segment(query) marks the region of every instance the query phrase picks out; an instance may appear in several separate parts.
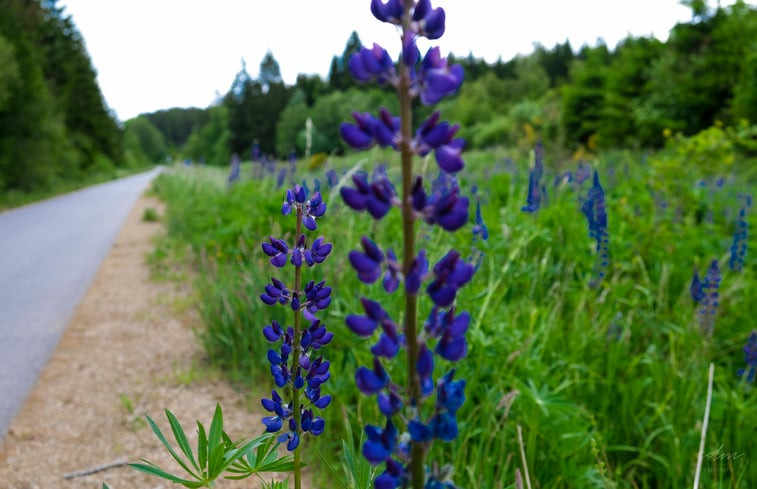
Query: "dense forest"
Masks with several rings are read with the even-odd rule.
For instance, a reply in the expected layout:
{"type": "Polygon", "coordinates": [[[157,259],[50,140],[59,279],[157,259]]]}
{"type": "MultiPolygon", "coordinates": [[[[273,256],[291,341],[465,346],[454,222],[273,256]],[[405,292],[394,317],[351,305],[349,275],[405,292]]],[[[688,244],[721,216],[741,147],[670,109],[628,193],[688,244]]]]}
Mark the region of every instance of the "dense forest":
{"type": "Polygon", "coordinates": [[[123,134],[105,104],[83,39],[69,17],[64,16],[54,1],[4,0],[0,4],[0,191],[8,190],[27,191],[56,185],[60,180],[77,180],[84,174],[124,164],[123,134]]]}
{"type": "MultiPolygon", "coordinates": [[[[105,105],[82,35],[55,0],[0,0],[0,190],[28,191],[98,170],[184,158],[220,165],[228,163],[233,152],[248,158],[253,147],[273,157],[346,151],[338,133],[339,123],[349,119],[351,111],[368,111],[381,104],[392,108],[394,98],[389,89],[358,87],[347,69],[348,60],[362,45],[356,33],[351,34],[342,53],[333,57],[327,77],[299,74],[294,85],[284,84],[274,53],[267,53],[255,79],[243,65],[224,96],[208,108],[175,108],[142,115],[120,124],[105,105]]],[[[754,154],[757,144],[757,8],[740,1],[726,8],[707,8],[705,1],[691,0],[692,20],[674,26],[666,43],[651,37],[628,37],[612,49],[603,43],[575,48],[567,42],[548,48],[537,44],[531,54],[489,64],[471,54],[451,57],[465,69],[466,82],[460,94],[440,104],[446,119],[461,123],[468,147],[512,146],[529,147],[539,138],[549,147],[584,153],[606,148],[659,149],[671,134],[693,135],[715,125],[737,134],[741,149],[754,154]]],[[[418,106],[418,120],[427,114],[418,106]]]]}

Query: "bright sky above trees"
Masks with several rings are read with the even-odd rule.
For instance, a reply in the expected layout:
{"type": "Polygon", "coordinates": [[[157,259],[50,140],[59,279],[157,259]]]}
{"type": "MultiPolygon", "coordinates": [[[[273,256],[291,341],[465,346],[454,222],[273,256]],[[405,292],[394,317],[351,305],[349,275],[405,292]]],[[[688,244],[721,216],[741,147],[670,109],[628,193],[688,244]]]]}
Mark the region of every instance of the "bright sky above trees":
{"type": "MultiPolygon", "coordinates": [[[[279,63],[284,81],[292,85],[299,73],[327,75],[332,56],[342,54],[351,31],[357,31],[363,43],[379,42],[394,55],[398,50],[393,27],[375,21],[367,7],[369,0],[276,0],[221,0],[210,2],[195,0],[61,0],[59,4],[71,16],[84,37],[106,101],[121,120],[164,108],[194,106],[205,107],[228,90],[244,58],[251,76],[257,76],[258,65],[269,49],[279,63]]],[[[501,56],[505,61],[520,53],[527,54],[537,42],[547,47],[569,40],[575,50],[584,44],[594,45],[600,37],[611,47],[628,34],[666,39],[670,28],[677,22],[691,20],[690,9],[673,0],[531,0],[526,2],[509,0],[437,0],[432,4],[444,7],[448,14],[447,31],[439,44],[443,52],[464,56],[470,52],[491,62],[501,56]]],[[[722,6],[732,4],[732,0],[722,0],[722,6]]]]}

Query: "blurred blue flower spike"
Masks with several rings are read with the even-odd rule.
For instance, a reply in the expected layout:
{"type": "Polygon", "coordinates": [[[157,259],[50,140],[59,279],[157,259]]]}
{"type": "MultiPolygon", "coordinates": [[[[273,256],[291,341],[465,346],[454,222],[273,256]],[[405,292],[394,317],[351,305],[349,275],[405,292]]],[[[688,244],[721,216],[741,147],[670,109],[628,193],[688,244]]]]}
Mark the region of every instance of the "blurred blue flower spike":
{"type": "Polygon", "coordinates": [[[538,142],[535,147],[534,152],[534,165],[529,172],[529,179],[527,199],[527,205],[522,207],[522,211],[532,213],[537,211],[541,205],[542,193],[544,193],[544,189],[541,185],[540,181],[543,174],[543,147],[541,142],[538,142]]]}
{"type": "Polygon", "coordinates": [[[594,172],[593,186],[589,191],[581,209],[587,220],[589,231],[589,236],[596,240],[596,254],[594,270],[592,278],[590,282],[590,287],[597,287],[606,274],[606,270],[609,265],[609,238],[606,208],[605,195],[599,180],[598,172],[594,172]]]}
{"type": "Polygon", "coordinates": [[[746,215],[751,206],[752,202],[751,195],[746,195],[742,194],[737,197],[743,202],[740,207],[732,242],[730,249],[729,268],[734,271],[741,271],[744,267],[747,248],[748,226],[746,215]]]}
{"type": "Polygon", "coordinates": [[[757,332],[753,331],[749,337],[746,344],[743,349],[744,353],[744,361],[746,362],[747,366],[738,370],[737,375],[742,378],[746,374],[746,378],[747,382],[751,382],[755,379],[755,375],[757,371],[757,332]]]}

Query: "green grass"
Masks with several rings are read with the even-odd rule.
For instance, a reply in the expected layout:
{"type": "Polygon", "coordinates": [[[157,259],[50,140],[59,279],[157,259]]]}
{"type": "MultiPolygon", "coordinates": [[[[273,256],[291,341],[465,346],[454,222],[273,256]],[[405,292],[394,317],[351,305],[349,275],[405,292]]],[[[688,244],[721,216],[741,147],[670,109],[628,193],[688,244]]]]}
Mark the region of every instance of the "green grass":
{"type": "MultiPolygon", "coordinates": [[[[502,164],[506,151],[468,154],[461,182],[465,195],[475,183],[482,198],[482,214],[491,234],[488,242],[472,245],[469,226],[454,234],[422,226],[423,245],[433,265],[451,246],[471,255],[483,250],[485,259],[473,280],[458,296],[458,310],[470,310],[469,356],[458,364],[456,378],[467,378],[466,403],[458,414],[461,435],[454,444],[435,443],[430,459],[454,462],[456,483],[462,487],[513,488],[514,469],[521,466],[515,426],[521,425],[533,488],[676,488],[692,486],[705,401],[708,364],[715,363],[715,383],[701,487],[732,488],[757,487],[757,456],[752,449],[757,427],[755,390],[735,375],[743,363],[742,347],[755,324],[752,310],[757,301],[754,252],[750,248],[743,272],[731,272],[726,266],[739,192],[753,191],[753,181],[744,181],[735,173],[723,189],[697,186],[696,168],[672,172],[627,152],[602,155],[593,165],[599,170],[608,204],[611,264],[599,289],[588,287],[595,254],[574,186],[553,187],[547,161],[548,204],[536,214],[520,212],[525,200],[529,159],[522,154],[510,165],[502,164]],[[723,277],[714,337],[702,336],[688,290],[694,266],[701,271],[714,257],[720,260],[723,277]],[[665,206],[649,191],[665,196],[665,206]]],[[[274,269],[260,250],[260,242],[270,235],[292,240],[293,221],[280,215],[283,188],[277,190],[274,175],[259,181],[246,178],[229,188],[224,169],[192,168],[163,173],[154,183],[158,194],[168,204],[165,219],[172,244],[160,244],[156,264],[170,260],[171,250],[189,246],[197,272],[198,307],[206,327],[198,334],[212,362],[225,370],[232,380],[273,387],[264,353],[269,347],[260,330],[273,319],[289,323],[285,308],[267,308],[258,298],[264,284],[274,275],[286,281],[288,269],[274,269]]],[[[337,399],[325,412],[327,432],[311,442],[332,463],[339,462],[346,417],[357,438],[362,424],[379,422],[375,400],[356,394],[353,377],[356,367],[370,362],[369,342],[356,337],[343,325],[345,315],[360,311],[359,296],[380,299],[388,311],[400,311],[401,297],[358,282],[346,256],[364,233],[383,246],[400,249],[399,217],[395,211],[379,224],[344,207],[339,196],[329,191],[321,172],[297,175],[298,180],[320,178],[329,209],[317,232],[335,245],[325,265],[306,270],[306,279],[323,277],[335,290],[325,321],[336,338],[323,354],[332,361],[332,378],[324,388],[337,399]]],[[[332,161],[331,166],[345,170],[360,162],[368,169],[394,156],[375,151],[332,161]]],[[[431,307],[425,297],[419,305],[422,319],[431,307]]],[[[451,366],[439,360],[435,373],[440,376],[451,366]]],[[[751,230],[756,225],[754,208],[747,216],[751,230]]],[[[433,175],[434,161],[418,163],[433,175]]],[[[305,454],[306,462],[319,466],[315,454],[305,454]]],[[[253,174],[247,163],[241,175],[253,174]]]]}

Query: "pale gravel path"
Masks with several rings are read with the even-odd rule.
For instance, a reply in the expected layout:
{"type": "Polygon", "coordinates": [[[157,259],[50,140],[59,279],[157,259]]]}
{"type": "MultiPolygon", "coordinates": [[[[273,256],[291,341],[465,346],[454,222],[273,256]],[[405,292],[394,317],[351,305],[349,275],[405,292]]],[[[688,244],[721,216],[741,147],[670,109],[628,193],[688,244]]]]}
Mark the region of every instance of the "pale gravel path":
{"type": "MultiPolygon", "coordinates": [[[[198,320],[191,312],[191,287],[152,281],[143,257],[152,249],[151,238],[161,231],[161,224],[140,221],[147,207],[160,208],[160,202],[143,196],[132,210],[112,249],[100,268],[90,288],[76,310],[61,341],[20,413],[14,420],[0,450],[0,486],[4,489],[100,489],[104,481],[113,489],[175,488],[180,486],[141,474],[126,466],[71,480],[62,480],[64,474],[125,458],[132,462],[144,457],[168,468],[174,468],[149,429],[134,418],[149,413],[166,432],[170,432],[162,412],[165,407],[174,411],[185,426],[193,443],[194,420],[199,419],[208,427],[217,400],[222,401],[227,429],[233,439],[262,432],[259,414],[251,414],[250,410],[260,411],[258,402],[247,400],[223,381],[211,378],[204,374],[202,354],[191,330],[198,320]],[[136,414],[128,413],[121,396],[130,400],[136,407],[136,414]],[[177,303],[184,305],[182,313],[177,312],[177,303]]],[[[257,483],[250,479],[238,482],[220,481],[218,488],[255,488],[257,483]]]]}
{"type": "Polygon", "coordinates": [[[77,304],[83,296],[115,239],[135,201],[160,170],[157,169],[94,186],[0,213],[0,340],[0,442],[13,416],[19,410],[58,341],[77,304]]]}

